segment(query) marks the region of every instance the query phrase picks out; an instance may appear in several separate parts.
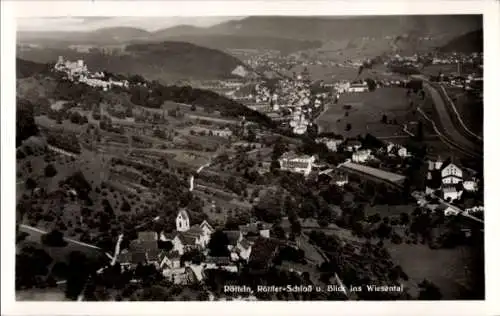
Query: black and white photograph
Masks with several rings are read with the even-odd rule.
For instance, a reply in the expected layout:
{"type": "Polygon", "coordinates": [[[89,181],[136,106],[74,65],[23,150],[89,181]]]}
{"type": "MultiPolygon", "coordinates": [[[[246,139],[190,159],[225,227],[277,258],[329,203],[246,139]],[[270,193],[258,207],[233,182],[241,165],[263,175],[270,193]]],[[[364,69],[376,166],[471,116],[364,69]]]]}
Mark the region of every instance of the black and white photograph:
{"type": "Polygon", "coordinates": [[[15,261],[13,270],[16,302],[282,301],[440,301],[485,300],[485,241],[484,88],[484,18],[482,14],[401,14],[337,15],[334,11],[316,15],[280,14],[117,16],[35,16],[15,18],[15,93],[15,133],[15,165],[12,205],[7,211],[15,215],[15,261]]]}

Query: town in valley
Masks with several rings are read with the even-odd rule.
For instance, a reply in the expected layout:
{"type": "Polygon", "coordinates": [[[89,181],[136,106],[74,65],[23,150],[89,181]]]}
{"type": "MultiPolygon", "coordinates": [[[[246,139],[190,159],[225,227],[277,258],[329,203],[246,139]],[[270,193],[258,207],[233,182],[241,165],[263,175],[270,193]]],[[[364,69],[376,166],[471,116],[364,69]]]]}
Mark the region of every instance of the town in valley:
{"type": "Polygon", "coordinates": [[[257,16],[228,18],[218,24],[198,26],[194,16],[185,24],[153,29],[120,25],[120,17],[85,20],[82,31],[63,30],[56,22],[53,30],[30,29],[30,19],[18,20],[16,63],[16,299],[22,301],[95,301],[444,300],[484,300],[483,59],[482,17],[478,15],[432,16],[301,17],[287,16],[257,16]]]}

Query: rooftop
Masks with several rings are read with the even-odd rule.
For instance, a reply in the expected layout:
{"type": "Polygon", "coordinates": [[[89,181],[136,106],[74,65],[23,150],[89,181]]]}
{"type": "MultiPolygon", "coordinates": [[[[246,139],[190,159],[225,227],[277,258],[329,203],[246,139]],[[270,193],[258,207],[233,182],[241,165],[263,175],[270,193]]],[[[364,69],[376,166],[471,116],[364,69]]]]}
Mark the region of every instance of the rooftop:
{"type": "Polygon", "coordinates": [[[367,166],[350,162],[345,162],[340,168],[346,169],[359,172],[366,174],[385,180],[395,183],[400,183],[405,180],[405,176],[398,174],[367,166]]]}

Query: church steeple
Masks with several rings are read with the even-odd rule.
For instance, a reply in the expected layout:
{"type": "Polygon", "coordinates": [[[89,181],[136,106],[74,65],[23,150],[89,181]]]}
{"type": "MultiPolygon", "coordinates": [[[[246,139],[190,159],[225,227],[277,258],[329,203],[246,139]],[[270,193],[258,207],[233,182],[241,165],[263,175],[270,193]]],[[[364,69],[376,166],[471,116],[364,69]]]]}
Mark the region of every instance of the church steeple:
{"type": "Polygon", "coordinates": [[[186,231],[190,229],[190,225],[189,216],[186,210],[185,209],[181,209],[178,214],[176,220],[176,227],[177,231],[182,232],[186,231]]]}

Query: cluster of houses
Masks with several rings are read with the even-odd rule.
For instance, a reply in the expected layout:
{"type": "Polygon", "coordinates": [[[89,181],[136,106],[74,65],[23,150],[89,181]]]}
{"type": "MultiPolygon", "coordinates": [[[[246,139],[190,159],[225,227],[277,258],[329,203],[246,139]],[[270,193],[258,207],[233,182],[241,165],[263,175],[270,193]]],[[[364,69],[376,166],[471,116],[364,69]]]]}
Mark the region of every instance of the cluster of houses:
{"type": "Polygon", "coordinates": [[[436,161],[428,160],[427,184],[426,189],[426,194],[433,194],[438,190],[442,190],[442,196],[439,197],[447,201],[459,200],[464,191],[475,192],[478,190],[478,180],[471,171],[463,170],[456,164],[452,158],[442,161],[439,157],[436,161]]]}
{"type": "MultiPolygon", "coordinates": [[[[336,152],[342,147],[345,152],[349,152],[351,156],[347,159],[345,163],[350,163],[363,164],[375,158],[375,151],[367,148],[363,148],[362,142],[356,139],[349,139],[345,140],[325,137],[316,138],[316,143],[324,143],[331,152],[336,152]]],[[[289,171],[302,174],[307,177],[316,166],[314,163],[318,160],[316,156],[298,155],[292,152],[286,152],[279,158],[280,170],[289,171]]],[[[377,150],[378,153],[383,152],[389,156],[395,157],[406,158],[410,157],[411,153],[403,146],[389,142],[377,150]]],[[[335,176],[338,181],[340,187],[347,183],[347,177],[340,173],[335,176]]]]}
{"type": "Polygon", "coordinates": [[[203,282],[206,271],[211,269],[238,272],[242,264],[247,264],[253,267],[263,266],[268,267],[282,243],[270,237],[270,224],[257,222],[239,226],[237,230],[224,230],[223,233],[227,236],[229,256],[221,257],[214,257],[209,255],[208,245],[215,230],[206,220],[199,224],[191,225],[188,211],[182,208],[178,213],[176,219],[176,231],[169,233],[159,232],[138,232],[138,238],[132,241],[127,249],[122,250],[117,259],[123,269],[134,269],[139,265],[154,265],[163,275],[167,279],[177,284],[183,284],[203,282]],[[195,250],[205,255],[205,259],[198,262],[184,255],[195,250]],[[165,243],[171,243],[171,247],[164,248],[165,243]]]}
{"type": "Polygon", "coordinates": [[[90,72],[85,64],[84,60],[78,60],[74,62],[67,60],[65,60],[63,56],[59,56],[58,60],[54,66],[54,70],[65,73],[67,78],[72,81],[80,82],[93,87],[97,87],[102,88],[105,92],[109,89],[114,86],[128,88],[130,83],[126,80],[118,81],[108,78],[108,80],[104,80],[105,76],[104,72],[90,72]]]}
{"type": "Polygon", "coordinates": [[[233,134],[232,130],[226,127],[226,128],[219,129],[213,128],[207,128],[199,126],[195,126],[190,130],[194,133],[203,134],[210,136],[215,136],[225,138],[230,138],[233,134]]]}
{"type": "Polygon", "coordinates": [[[368,92],[369,90],[367,82],[365,81],[357,82],[341,81],[333,84],[333,87],[338,94],[347,93],[353,93],[368,92]]]}
{"type": "Polygon", "coordinates": [[[328,93],[312,93],[310,85],[308,81],[303,78],[307,78],[307,74],[300,73],[293,79],[282,79],[278,81],[275,88],[272,92],[266,85],[257,84],[255,90],[255,95],[251,94],[246,98],[247,102],[246,106],[254,110],[264,113],[274,120],[287,122],[294,134],[300,135],[305,133],[308,127],[312,124],[311,119],[313,110],[321,108],[327,101],[328,97],[328,93]]]}

